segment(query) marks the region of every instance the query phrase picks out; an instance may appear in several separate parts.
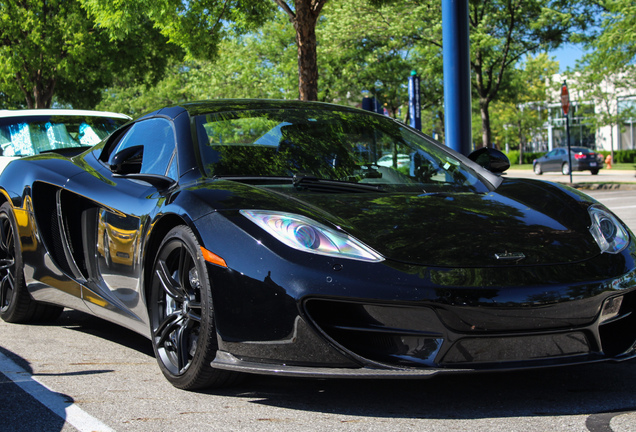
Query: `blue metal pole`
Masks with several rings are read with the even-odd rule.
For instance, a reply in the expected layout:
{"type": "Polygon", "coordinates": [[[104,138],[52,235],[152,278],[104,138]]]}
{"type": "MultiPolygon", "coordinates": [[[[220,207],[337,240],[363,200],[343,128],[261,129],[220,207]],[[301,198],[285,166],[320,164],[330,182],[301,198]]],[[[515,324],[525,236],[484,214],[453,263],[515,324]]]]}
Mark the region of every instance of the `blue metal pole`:
{"type": "Polygon", "coordinates": [[[409,108],[410,126],[418,130],[422,131],[421,120],[421,103],[420,99],[421,95],[420,90],[420,79],[417,75],[416,71],[414,69],[410,75],[408,84],[409,104],[409,108]]]}
{"type": "Polygon", "coordinates": [[[468,0],[442,0],[443,54],[445,111],[445,145],[467,156],[472,150],[471,101],[469,32],[469,7],[468,0]]]}

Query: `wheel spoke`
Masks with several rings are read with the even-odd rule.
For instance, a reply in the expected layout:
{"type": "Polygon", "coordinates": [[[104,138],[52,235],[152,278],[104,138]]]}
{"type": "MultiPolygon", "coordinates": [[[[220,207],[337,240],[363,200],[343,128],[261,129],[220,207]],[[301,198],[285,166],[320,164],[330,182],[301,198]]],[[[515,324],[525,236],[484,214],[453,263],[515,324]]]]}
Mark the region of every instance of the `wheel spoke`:
{"type": "Polygon", "coordinates": [[[185,293],[182,285],[171,276],[170,272],[166,263],[164,260],[158,260],[158,266],[159,268],[155,271],[165,292],[171,297],[176,300],[180,302],[184,302],[186,293],[185,293]]]}
{"type": "Polygon", "coordinates": [[[179,371],[181,372],[185,369],[189,362],[190,340],[190,330],[187,325],[187,320],[185,325],[181,326],[176,333],[177,340],[176,341],[177,366],[179,371]]]}
{"type": "Polygon", "coordinates": [[[5,259],[0,259],[0,273],[1,271],[10,269],[14,266],[15,262],[13,258],[7,258],[5,259]]]}
{"type": "Polygon", "coordinates": [[[169,337],[181,324],[185,318],[182,314],[178,313],[179,314],[172,314],[166,317],[157,328],[154,333],[154,336],[157,341],[157,346],[163,346],[165,342],[169,337]]]}
{"type": "Polygon", "coordinates": [[[2,218],[2,225],[0,229],[0,250],[8,256],[12,256],[13,254],[11,250],[13,242],[13,232],[6,218],[2,218]]]}
{"type": "Polygon", "coordinates": [[[179,280],[182,290],[185,295],[190,294],[190,290],[186,287],[190,287],[188,276],[189,278],[190,262],[190,255],[185,247],[181,247],[179,251],[178,276],[179,280]]]}
{"type": "Polygon", "coordinates": [[[190,302],[189,304],[189,308],[186,315],[190,319],[196,322],[200,323],[201,321],[201,304],[197,302],[190,302]],[[199,311],[200,312],[196,312],[192,309],[198,309],[199,311]]]}
{"type": "Polygon", "coordinates": [[[13,291],[13,283],[11,277],[10,279],[10,274],[6,274],[0,281],[0,309],[3,308],[9,304],[9,300],[13,291]]]}

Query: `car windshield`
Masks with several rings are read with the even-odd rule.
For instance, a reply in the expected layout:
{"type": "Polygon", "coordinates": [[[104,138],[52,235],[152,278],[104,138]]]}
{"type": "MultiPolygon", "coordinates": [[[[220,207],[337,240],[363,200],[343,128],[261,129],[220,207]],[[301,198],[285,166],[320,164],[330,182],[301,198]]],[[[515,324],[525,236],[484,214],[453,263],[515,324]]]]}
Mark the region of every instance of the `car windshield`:
{"type": "Polygon", "coordinates": [[[195,120],[205,174],[210,177],[239,179],[243,181],[262,181],[267,178],[273,183],[288,178],[335,181],[377,186],[376,190],[440,190],[478,192],[487,192],[488,188],[477,173],[464,164],[462,157],[448,151],[443,147],[393,120],[381,116],[334,109],[272,109],[216,113],[197,116],[195,120]]]}
{"type": "Polygon", "coordinates": [[[31,115],[22,117],[17,116],[0,118],[0,145],[1,155],[15,157],[35,155],[44,152],[62,149],[88,147],[96,144],[129,120],[125,118],[76,115],[31,115]]]}

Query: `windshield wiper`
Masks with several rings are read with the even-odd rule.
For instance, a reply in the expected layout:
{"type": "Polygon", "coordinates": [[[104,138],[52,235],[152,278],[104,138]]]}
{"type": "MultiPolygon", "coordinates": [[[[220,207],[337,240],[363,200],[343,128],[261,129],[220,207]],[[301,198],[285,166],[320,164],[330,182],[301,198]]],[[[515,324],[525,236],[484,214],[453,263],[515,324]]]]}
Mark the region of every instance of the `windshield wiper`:
{"type": "MultiPolygon", "coordinates": [[[[375,185],[325,179],[319,178],[311,174],[298,173],[291,177],[292,185],[297,189],[304,189],[308,190],[332,193],[361,192],[385,192],[380,186],[375,185]]],[[[265,185],[288,184],[290,177],[274,176],[258,176],[236,175],[216,175],[211,178],[214,180],[227,180],[256,185],[265,185]]]]}
{"type": "Polygon", "coordinates": [[[383,192],[383,190],[380,186],[342,181],[323,179],[310,174],[298,173],[293,176],[292,181],[293,185],[298,189],[305,189],[326,192],[332,192],[336,193],[341,192],[383,192]]]}

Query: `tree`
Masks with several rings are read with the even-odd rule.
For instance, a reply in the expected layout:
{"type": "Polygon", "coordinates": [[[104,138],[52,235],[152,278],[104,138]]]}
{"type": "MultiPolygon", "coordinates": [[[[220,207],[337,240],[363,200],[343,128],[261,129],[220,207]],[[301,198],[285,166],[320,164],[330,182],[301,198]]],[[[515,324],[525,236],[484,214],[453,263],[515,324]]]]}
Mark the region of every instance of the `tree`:
{"type": "Polygon", "coordinates": [[[492,145],[490,105],[509,82],[506,78],[507,73],[526,56],[554,49],[566,41],[577,31],[586,29],[593,14],[592,7],[586,2],[574,0],[498,0],[486,2],[477,0],[470,0],[470,20],[471,66],[473,74],[473,90],[478,101],[481,119],[482,141],[483,147],[492,145]]]}
{"type": "Polygon", "coordinates": [[[492,104],[493,117],[492,130],[493,143],[508,144],[511,149],[518,149],[520,154],[519,163],[523,163],[523,153],[525,145],[532,141],[546,142],[544,129],[547,113],[545,101],[549,99],[551,77],[558,72],[558,63],[548,58],[547,54],[543,53],[533,57],[529,56],[519,69],[512,69],[507,78],[509,82],[497,101],[492,104]]]}
{"type": "Polygon", "coordinates": [[[581,61],[577,62],[577,73],[574,78],[585,98],[595,102],[595,113],[590,119],[596,127],[610,126],[610,147],[612,158],[614,149],[614,130],[620,134],[620,127],[625,120],[635,117],[633,106],[628,109],[621,109],[617,101],[621,97],[635,95],[633,90],[636,85],[636,35],[634,31],[636,24],[636,5],[630,0],[609,0],[600,3],[603,8],[600,28],[593,37],[589,39],[585,45],[589,53],[585,55],[581,61]]]}
{"type": "Polygon", "coordinates": [[[92,107],[99,101],[102,88],[112,83],[115,76],[139,79],[156,78],[165,64],[166,55],[152,56],[162,45],[155,32],[147,24],[141,23],[131,37],[116,44],[110,43],[106,34],[91,23],[77,0],[50,0],[46,1],[26,0],[21,2],[11,1],[3,2],[0,17],[0,55],[3,59],[0,69],[0,78],[6,97],[14,101],[19,97],[24,98],[27,108],[47,108],[51,106],[55,95],[60,103],[67,103],[75,106],[92,107]]]}
{"type": "Polygon", "coordinates": [[[321,74],[328,84],[322,93],[324,99],[359,103],[363,93],[375,97],[383,103],[392,116],[397,117],[399,111],[408,101],[408,77],[412,70],[416,70],[422,81],[422,107],[424,112],[436,111],[442,108],[441,7],[440,1],[403,0],[395,3],[375,2],[356,0],[340,0],[325,10],[325,18],[317,30],[320,38],[321,74]]]}
{"type": "Polygon", "coordinates": [[[584,95],[585,99],[594,102],[594,111],[587,116],[586,120],[591,122],[595,129],[606,126],[610,128],[610,152],[613,160],[614,154],[614,143],[615,131],[619,135],[621,126],[627,120],[635,118],[634,109],[622,110],[617,100],[622,96],[633,94],[633,82],[628,73],[620,71],[615,71],[608,67],[601,67],[597,64],[588,64],[588,67],[577,73],[574,79],[580,94],[584,95]]]}
{"type": "Polygon", "coordinates": [[[587,60],[602,64],[615,70],[623,68],[627,65],[634,65],[636,58],[636,34],[634,30],[636,26],[636,4],[631,0],[609,0],[600,3],[604,6],[600,33],[588,41],[587,47],[591,49],[592,53],[587,60]]]}
{"type": "Polygon", "coordinates": [[[112,37],[117,38],[127,34],[141,16],[147,17],[171,43],[175,44],[187,51],[188,59],[213,60],[217,57],[220,44],[231,28],[236,35],[257,28],[273,16],[275,4],[285,12],[294,27],[298,57],[299,99],[304,100],[317,100],[318,88],[318,77],[315,28],[322,9],[328,0],[294,0],[294,7],[284,0],[194,0],[186,2],[179,0],[167,0],[159,2],[152,0],[139,0],[135,2],[124,2],[116,0],[81,0],[100,25],[109,29],[112,37]]]}
{"type": "Polygon", "coordinates": [[[100,109],[124,112],[134,117],[162,106],[193,100],[220,98],[251,98],[292,99],[297,96],[298,77],[294,72],[297,65],[297,52],[294,40],[294,29],[289,25],[288,16],[279,10],[274,19],[267,22],[258,30],[241,35],[229,33],[219,44],[219,53],[215,61],[203,60],[192,60],[185,62],[175,62],[167,71],[164,78],[154,86],[143,84],[132,86],[128,85],[113,87],[104,92],[104,98],[99,105],[100,109]]]}

